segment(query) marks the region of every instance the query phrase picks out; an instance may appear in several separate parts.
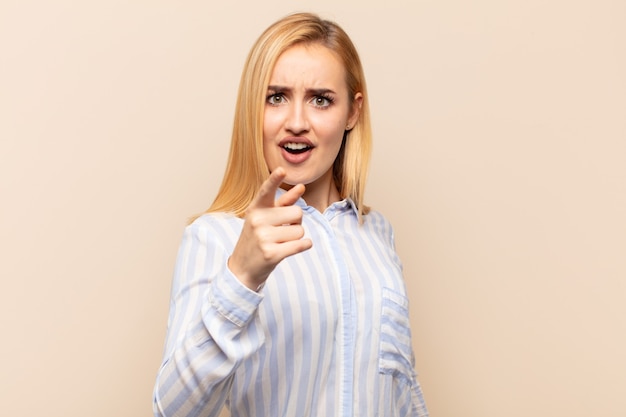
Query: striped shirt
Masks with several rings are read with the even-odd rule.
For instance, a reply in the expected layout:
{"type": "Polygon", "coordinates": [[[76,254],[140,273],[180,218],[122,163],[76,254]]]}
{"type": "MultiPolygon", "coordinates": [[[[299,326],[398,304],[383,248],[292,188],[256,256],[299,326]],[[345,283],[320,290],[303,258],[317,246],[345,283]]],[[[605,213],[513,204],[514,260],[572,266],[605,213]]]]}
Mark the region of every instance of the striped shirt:
{"type": "Polygon", "coordinates": [[[414,367],[406,292],[402,276],[402,266],[394,248],[393,231],[388,221],[375,210],[364,216],[364,224],[360,225],[354,205],[348,200],[337,202],[321,213],[300,199],[297,203],[303,210],[302,226],[314,245],[311,249],[282,260],[258,293],[242,285],[226,266],[242,229],[243,220],[232,215],[217,213],[203,215],[186,228],[177,259],[173,281],[165,351],[154,389],[154,416],[217,416],[226,404],[233,417],[306,416],[428,416],[414,367]]]}

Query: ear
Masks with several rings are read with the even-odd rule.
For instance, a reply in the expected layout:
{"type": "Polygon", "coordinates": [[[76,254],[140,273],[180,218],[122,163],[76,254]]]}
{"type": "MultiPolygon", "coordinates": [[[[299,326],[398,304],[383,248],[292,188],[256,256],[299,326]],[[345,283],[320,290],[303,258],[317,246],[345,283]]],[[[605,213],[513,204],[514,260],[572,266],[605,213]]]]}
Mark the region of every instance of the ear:
{"type": "Polygon", "coordinates": [[[354,97],[351,108],[351,112],[347,122],[347,126],[346,130],[351,130],[357,122],[360,115],[362,105],[363,101],[363,96],[361,92],[357,92],[354,97]]]}

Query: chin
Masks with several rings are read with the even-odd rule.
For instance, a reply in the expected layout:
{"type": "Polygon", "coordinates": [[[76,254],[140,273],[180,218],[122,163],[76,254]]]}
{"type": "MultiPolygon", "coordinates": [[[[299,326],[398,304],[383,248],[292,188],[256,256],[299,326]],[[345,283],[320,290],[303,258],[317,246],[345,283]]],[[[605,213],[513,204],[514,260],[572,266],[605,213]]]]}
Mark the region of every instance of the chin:
{"type": "Polygon", "coordinates": [[[294,186],[298,184],[302,184],[306,185],[312,182],[307,180],[300,177],[295,177],[288,174],[285,179],[284,178],[283,184],[290,186],[294,186]]]}

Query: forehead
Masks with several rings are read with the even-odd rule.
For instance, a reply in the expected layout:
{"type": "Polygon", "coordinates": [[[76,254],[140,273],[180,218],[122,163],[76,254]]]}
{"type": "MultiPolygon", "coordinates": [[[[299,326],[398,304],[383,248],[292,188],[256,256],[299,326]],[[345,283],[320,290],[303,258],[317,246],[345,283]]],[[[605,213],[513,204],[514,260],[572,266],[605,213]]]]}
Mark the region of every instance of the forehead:
{"type": "Polygon", "coordinates": [[[301,44],[293,46],[282,53],[279,57],[272,72],[270,79],[270,84],[304,84],[308,87],[331,87],[323,84],[332,84],[333,88],[345,87],[345,69],[340,59],[335,52],[322,45],[314,43],[315,44],[301,44]]]}

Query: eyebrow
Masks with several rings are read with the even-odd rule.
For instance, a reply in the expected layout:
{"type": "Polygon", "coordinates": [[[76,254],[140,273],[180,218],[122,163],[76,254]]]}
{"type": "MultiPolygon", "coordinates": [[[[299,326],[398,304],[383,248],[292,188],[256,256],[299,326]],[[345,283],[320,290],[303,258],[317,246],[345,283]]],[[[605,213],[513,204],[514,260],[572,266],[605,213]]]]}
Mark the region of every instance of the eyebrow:
{"type": "MultiPolygon", "coordinates": [[[[314,95],[318,96],[328,94],[337,94],[333,90],[326,88],[321,88],[317,89],[306,89],[306,93],[309,95],[314,95]]],[[[290,87],[269,85],[267,89],[276,93],[280,93],[291,92],[292,90],[290,87]]]]}

